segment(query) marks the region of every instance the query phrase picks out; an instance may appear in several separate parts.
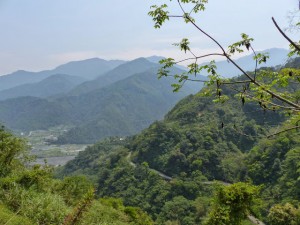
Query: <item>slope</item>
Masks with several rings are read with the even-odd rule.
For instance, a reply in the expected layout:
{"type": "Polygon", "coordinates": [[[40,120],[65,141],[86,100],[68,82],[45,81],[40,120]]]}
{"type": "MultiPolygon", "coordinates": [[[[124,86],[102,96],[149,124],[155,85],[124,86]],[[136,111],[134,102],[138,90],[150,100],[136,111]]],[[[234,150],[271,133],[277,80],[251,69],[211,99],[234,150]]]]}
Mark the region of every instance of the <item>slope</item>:
{"type": "MultiPolygon", "coordinates": [[[[112,196],[122,198],[126,205],[138,205],[150,214],[154,219],[156,224],[205,224],[205,218],[212,201],[211,197],[212,191],[210,187],[214,184],[213,180],[219,180],[221,184],[227,184],[243,181],[261,185],[263,201],[257,204],[255,209],[251,212],[266,222],[270,208],[279,203],[273,211],[279,219],[286,218],[281,224],[292,224],[285,221],[299,219],[299,205],[300,200],[299,187],[299,155],[300,151],[299,134],[298,130],[280,134],[274,138],[266,138],[266,134],[273,134],[274,130],[280,130],[284,128],[286,118],[279,112],[265,111],[257,104],[249,102],[243,103],[240,98],[234,98],[235,92],[227,86],[222,91],[231,97],[227,104],[213,103],[214,97],[204,96],[206,89],[195,95],[190,95],[179,102],[165,117],[163,121],[153,123],[139,134],[124,140],[123,147],[109,151],[105,150],[111,143],[102,142],[88,148],[71,161],[60,171],[60,175],[73,174],[86,174],[92,177],[99,188],[97,192],[99,196],[112,196]]],[[[225,195],[230,198],[228,205],[239,200],[230,192],[224,192],[218,196],[221,200],[225,195]]],[[[220,191],[221,185],[216,185],[216,189],[220,191]]],[[[242,199],[249,197],[240,195],[242,199]]],[[[232,184],[228,187],[237,187],[232,184]]]]}
{"type": "Polygon", "coordinates": [[[115,82],[126,78],[137,73],[139,73],[156,66],[156,64],[150,62],[144,58],[139,58],[123,64],[95,79],[91,81],[84,82],[84,83],[78,86],[71,91],[70,91],[69,95],[77,95],[84,94],[89,92],[106,86],[111,84],[115,82]]]}
{"type": "Polygon", "coordinates": [[[48,100],[35,97],[18,97],[20,98],[10,99],[0,102],[0,123],[6,126],[11,129],[18,130],[28,131],[32,130],[45,129],[62,124],[68,123],[69,118],[64,108],[60,105],[54,102],[49,102],[48,100]]]}
{"type": "MultiPolygon", "coordinates": [[[[265,125],[278,124],[283,118],[279,114],[272,112],[263,112],[257,105],[248,104],[244,106],[234,99],[224,104],[215,104],[212,97],[205,97],[199,93],[195,95],[190,95],[182,100],[166,115],[164,120],[155,122],[140,133],[123,141],[123,147],[107,150],[113,143],[101,142],[88,148],[60,170],[60,175],[77,174],[85,174],[92,178],[99,187],[97,194],[102,197],[108,196],[122,198],[126,205],[137,205],[150,214],[157,224],[202,224],[209,210],[214,184],[213,179],[224,181],[229,183],[248,179],[246,166],[244,162],[244,153],[249,151],[261,137],[257,134],[267,132],[262,130],[265,125]]],[[[225,90],[227,94],[234,95],[230,90],[225,90]]],[[[110,139],[113,141],[121,141],[118,139],[110,139]]]]}
{"type": "MultiPolygon", "coordinates": [[[[77,97],[72,97],[73,106],[72,109],[74,116],[80,123],[77,127],[71,130],[63,136],[59,138],[58,143],[91,143],[96,141],[101,138],[109,136],[124,136],[134,134],[146,127],[150,125],[153,121],[162,119],[164,114],[173,107],[178,100],[187,95],[196,92],[194,87],[188,84],[178,93],[172,93],[171,83],[174,81],[170,78],[166,78],[158,80],[156,75],[157,67],[148,70],[142,73],[137,74],[108,86],[77,97]]],[[[59,99],[67,103],[69,98],[65,99],[59,99]]]]}

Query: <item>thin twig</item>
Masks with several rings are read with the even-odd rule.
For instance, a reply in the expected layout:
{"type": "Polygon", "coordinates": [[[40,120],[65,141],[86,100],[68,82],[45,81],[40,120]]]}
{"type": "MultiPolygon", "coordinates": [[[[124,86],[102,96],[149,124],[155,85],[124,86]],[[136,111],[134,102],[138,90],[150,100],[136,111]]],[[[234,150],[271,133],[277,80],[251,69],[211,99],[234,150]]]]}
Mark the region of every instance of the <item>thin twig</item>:
{"type": "Polygon", "coordinates": [[[225,85],[229,84],[233,84],[244,83],[251,83],[251,81],[249,80],[245,80],[247,81],[240,81],[226,82],[221,82],[221,84],[227,84],[225,85]]]}
{"type": "MultiPolygon", "coordinates": [[[[194,79],[186,78],[188,79],[184,79],[188,81],[199,82],[204,83],[208,81],[206,80],[202,80],[194,79]]],[[[175,79],[175,75],[167,75],[167,77],[174,77],[175,79]]]]}
{"type": "Polygon", "coordinates": [[[176,62],[176,64],[179,63],[191,60],[203,58],[211,56],[223,56],[224,58],[224,55],[220,53],[209,53],[211,54],[201,55],[203,56],[198,56],[194,58],[187,58],[176,62]]]}
{"type": "Polygon", "coordinates": [[[183,16],[177,15],[170,15],[167,17],[174,18],[183,18],[183,16]]]}

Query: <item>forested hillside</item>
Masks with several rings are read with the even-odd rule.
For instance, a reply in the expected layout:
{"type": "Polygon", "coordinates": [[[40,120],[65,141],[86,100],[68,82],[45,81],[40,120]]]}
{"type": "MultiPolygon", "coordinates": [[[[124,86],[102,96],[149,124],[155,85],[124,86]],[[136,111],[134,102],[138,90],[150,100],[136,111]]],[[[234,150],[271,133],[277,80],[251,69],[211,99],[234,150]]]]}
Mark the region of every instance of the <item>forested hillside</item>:
{"type": "Polygon", "coordinates": [[[61,104],[66,105],[70,99],[73,104],[70,113],[76,118],[78,126],[68,132],[64,135],[60,137],[57,143],[91,143],[96,141],[100,138],[111,136],[125,136],[134,134],[146,127],[150,125],[153,121],[162,119],[164,114],[181,98],[193,92],[193,89],[188,85],[178,93],[173,93],[171,88],[172,78],[165,78],[158,80],[156,76],[157,67],[144,72],[136,74],[116,83],[92,92],[72,98],[60,99],[61,104]]]}
{"type": "MultiPolygon", "coordinates": [[[[223,88],[223,93],[230,97],[226,103],[213,103],[213,97],[204,96],[206,89],[194,95],[190,95],[182,100],[166,115],[164,120],[156,122],[139,134],[127,139],[121,148],[107,149],[107,143],[102,142],[81,153],[58,172],[59,176],[63,176],[67,174],[86,174],[99,187],[97,194],[102,197],[107,196],[122,198],[126,205],[137,205],[150,214],[157,224],[203,224],[211,219],[209,212],[213,213],[212,194],[214,189],[213,181],[217,181],[224,185],[239,182],[253,183],[260,186],[260,194],[261,202],[256,202],[250,212],[265,222],[272,221],[277,210],[285,210],[289,207],[296,212],[300,200],[297,189],[298,168],[299,132],[295,130],[279,134],[271,138],[266,137],[284,128],[286,118],[284,114],[279,111],[265,110],[257,104],[249,102],[244,103],[234,96],[236,92],[229,88],[223,88]],[[274,205],[288,202],[293,205],[274,205]]],[[[295,219],[291,213],[291,222],[295,219]]],[[[242,190],[250,190],[248,186],[242,190]]]]}
{"type": "MultiPolygon", "coordinates": [[[[235,93],[235,84],[223,87],[222,92],[229,98],[225,103],[216,101],[215,95],[206,96],[211,87],[206,87],[197,94],[187,96],[175,105],[165,116],[164,120],[155,122],[136,136],[121,138],[108,138],[89,147],[65,166],[57,168],[55,173],[58,180],[52,178],[52,168],[48,166],[26,166],[25,144],[2,129],[2,166],[0,183],[2,190],[0,194],[3,219],[5,223],[17,211],[19,216],[13,218],[16,224],[25,223],[71,223],[78,219],[79,224],[103,223],[128,224],[173,224],[188,225],[201,224],[212,225],[225,220],[224,224],[251,224],[251,220],[261,220],[268,224],[276,224],[285,215],[285,224],[299,224],[299,194],[298,169],[300,139],[298,129],[273,134],[289,125],[288,117],[279,110],[268,110],[252,101],[243,102],[235,93]],[[28,200],[32,207],[28,208],[28,200]],[[42,206],[39,199],[43,199],[42,206]]],[[[154,69],[129,77],[112,85],[125,100],[118,102],[115,98],[111,102],[122,104],[126,109],[124,102],[130,99],[127,95],[128,88],[136,94],[132,101],[136,103],[140,97],[145,101],[144,90],[150,90],[153,98],[163,94],[159,90],[170,88],[170,80],[157,80],[152,75],[154,69]]],[[[77,99],[82,98],[81,103],[88,110],[88,99],[95,103],[98,95],[110,99],[115,94],[110,94],[111,86],[101,89],[101,94],[82,97],[71,97],[77,99]]],[[[25,98],[28,106],[35,103],[36,98],[25,98]]],[[[244,77],[238,77],[231,81],[243,81],[244,77]]],[[[295,90],[293,82],[286,90],[295,90]]],[[[100,120],[95,113],[95,122],[100,120]]],[[[61,120],[65,114],[61,112],[61,120]]],[[[11,104],[17,99],[12,99],[11,104]]]]}

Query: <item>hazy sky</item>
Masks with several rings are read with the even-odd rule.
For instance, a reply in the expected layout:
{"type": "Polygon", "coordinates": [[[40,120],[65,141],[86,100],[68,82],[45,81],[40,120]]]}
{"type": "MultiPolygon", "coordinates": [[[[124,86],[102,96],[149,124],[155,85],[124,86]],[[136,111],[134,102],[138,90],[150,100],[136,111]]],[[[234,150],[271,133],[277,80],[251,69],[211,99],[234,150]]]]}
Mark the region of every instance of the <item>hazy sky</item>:
{"type": "MultiPolygon", "coordinates": [[[[200,54],[218,49],[208,39],[204,37],[192,27],[184,24],[181,19],[175,19],[159,30],[154,30],[151,18],[147,15],[150,5],[162,3],[162,1],[152,0],[0,0],[0,74],[6,74],[20,69],[35,71],[53,68],[61,63],[95,57],[107,59],[131,59],[143,56],[159,55],[183,58],[172,44],[179,41],[184,37],[188,37],[192,40],[195,51],[200,54]]],[[[298,0],[209,0],[206,11],[198,17],[198,24],[226,46],[231,43],[238,40],[242,32],[246,33],[255,39],[254,47],[259,50],[275,47],[288,48],[288,44],[278,33],[270,20],[273,15],[282,27],[286,27],[288,22],[287,16],[289,11],[294,11],[298,6],[298,0]]],[[[299,34],[293,34],[295,38],[299,34]]],[[[172,4],[177,2],[172,0],[172,4]]]]}

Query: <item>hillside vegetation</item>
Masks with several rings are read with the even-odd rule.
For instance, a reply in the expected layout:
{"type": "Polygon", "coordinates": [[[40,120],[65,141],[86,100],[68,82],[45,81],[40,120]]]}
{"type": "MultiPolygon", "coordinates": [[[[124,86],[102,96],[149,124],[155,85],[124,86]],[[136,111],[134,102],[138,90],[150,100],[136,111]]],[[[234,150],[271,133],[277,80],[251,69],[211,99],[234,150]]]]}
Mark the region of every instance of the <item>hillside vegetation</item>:
{"type": "Polygon", "coordinates": [[[54,179],[52,176],[53,169],[47,165],[42,166],[38,165],[33,166],[29,166],[30,158],[27,153],[25,141],[16,137],[4,130],[0,128],[0,220],[0,224],[18,224],[22,225],[37,224],[104,224],[127,225],[131,224],[148,225],[153,224],[152,220],[141,209],[134,207],[124,206],[120,199],[108,198],[99,199],[94,196],[94,188],[91,182],[82,176],[65,177],[63,180],[54,179]]]}
{"type": "Polygon", "coordinates": [[[288,219],[284,224],[298,224],[299,218],[299,205],[300,197],[299,192],[298,173],[300,137],[297,129],[266,138],[268,136],[288,125],[285,115],[279,111],[266,111],[257,104],[249,102],[244,103],[234,97],[235,93],[232,89],[222,88],[230,100],[223,104],[213,102],[214,98],[205,96],[206,88],[196,94],[188,96],[182,100],[166,115],[164,120],[155,122],[140,133],[125,140],[123,147],[108,149],[109,144],[102,142],[88,148],[58,171],[58,176],[74,174],[86,174],[98,187],[97,196],[102,197],[109,196],[123,199],[125,205],[135,205],[140,207],[152,216],[153,220],[158,224],[180,224],[184,225],[201,224],[217,224],[224,219],[228,225],[228,218],[232,219],[232,224],[241,224],[241,220],[247,218],[247,214],[251,214],[269,224],[280,224],[273,221],[279,221],[284,211],[288,219]],[[233,205],[238,199],[238,193],[244,195],[241,203],[250,207],[245,214],[241,213],[234,215],[233,205]],[[226,201],[221,197],[227,193],[233,198],[226,201]],[[218,196],[213,200],[214,191],[218,196]],[[223,209],[225,214],[219,214],[223,209]],[[255,200],[259,195],[260,201],[255,200]],[[252,184],[259,185],[255,188],[252,184]]]}

